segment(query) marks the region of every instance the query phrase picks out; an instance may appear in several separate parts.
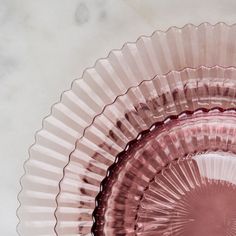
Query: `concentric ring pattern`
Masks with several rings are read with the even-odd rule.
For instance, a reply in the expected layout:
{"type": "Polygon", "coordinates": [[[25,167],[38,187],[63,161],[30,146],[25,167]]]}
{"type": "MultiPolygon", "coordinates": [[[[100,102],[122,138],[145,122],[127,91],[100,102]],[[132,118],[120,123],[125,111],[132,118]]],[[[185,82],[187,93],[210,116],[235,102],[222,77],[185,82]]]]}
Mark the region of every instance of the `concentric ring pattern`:
{"type": "MultiPolygon", "coordinates": [[[[101,181],[106,177],[110,180],[109,173],[115,172],[113,168],[107,170],[113,163],[118,163],[117,155],[127,148],[127,144],[131,141],[139,137],[141,132],[148,129],[157,122],[161,122],[171,116],[177,116],[184,111],[195,111],[203,107],[207,109],[211,109],[215,107],[224,107],[226,108],[235,107],[236,97],[236,88],[235,84],[236,68],[223,68],[215,66],[211,68],[201,67],[197,69],[185,69],[179,72],[175,71],[171,72],[164,76],[159,76],[155,77],[149,81],[144,81],[138,86],[130,88],[126,93],[120,96],[111,104],[105,107],[102,113],[94,119],[93,124],[86,129],[82,138],[78,140],[76,148],[70,157],[70,163],[66,166],[63,179],[60,184],[61,191],[57,198],[58,206],[56,213],[58,221],[57,228],[57,232],[63,235],[72,234],[77,232],[85,234],[89,233],[93,224],[92,213],[95,206],[94,200],[100,190],[101,181]],[[75,223],[69,227],[64,226],[75,223]],[[81,173],[81,169],[86,170],[81,173]],[[81,219],[76,222],[76,218],[81,219]]],[[[112,205],[106,208],[103,204],[96,214],[106,217],[106,221],[109,226],[109,215],[112,210],[112,205]],[[104,211],[109,208],[108,214],[104,211]]],[[[131,235],[135,233],[131,222],[134,222],[135,213],[130,209],[127,214],[132,213],[131,221],[123,225],[129,225],[131,235]]],[[[121,183],[127,184],[130,180],[117,176],[113,178],[112,186],[119,177],[121,183]]],[[[97,224],[103,229],[94,232],[101,236],[105,230],[101,224],[97,224]]],[[[109,231],[103,235],[117,235],[118,231],[109,231]]],[[[120,167],[116,172],[125,175],[126,171],[120,167]]],[[[161,144],[156,145],[159,149],[164,150],[164,140],[161,144]]],[[[120,191],[113,193],[113,197],[122,195],[120,191]]],[[[131,201],[136,198],[130,193],[131,201]]],[[[119,226],[115,223],[116,227],[111,223],[113,229],[119,226]]],[[[123,229],[120,229],[119,233],[124,233],[123,229]]],[[[122,186],[120,186],[115,189],[122,189],[122,186]]],[[[142,163],[144,167],[149,165],[142,163]]],[[[107,185],[111,190],[111,184],[107,185]]],[[[166,160],[169,160],[166,153],[166,160]]],[[[150,155],[151,151],[146,151],[150,155]]],[[[124,160],[129,160],[125,156],[124,160]]],[[[156,164],[156,168],[161,165],[156,164]]],[[[128,190],[124,188],[128,195],[128,190]]],[[[177,150],[171,150],[175,153],[177,150]]],[[[107,197],[104,202],[108,201],[107,197]]],[[[154,154],[153,158],[157,158],[154,154]]],[[[141,158],[137,159],[141,162],[141,158]]],[[[130,201],[127,205],[131,205],[130,201]]],[[[116,219],[116,222],[121,219],[116,219]]]]}
{"type": "Polygon", "coordinates": [[[112,51],[107,58],[98,60],[93,68],[87,69],[83,74],[82,78],[74,81],[70,90],[62,94],[61,101],[53,106],[51,115],[44,119],[42,128],[36,135],[36,142],[30,149],[30,157],[25,166],[25,174],[21,181],[22,190],[19,196],[20,206],[18,214],[20,220],[18,231],[20,235],[44,235],[90,235],[93,224],[92,214],[95,207],[95,199],[100,190],[100,183],[107,174],[107,168],[114,163],[116,155],[125,149],[127,143],[136,137],[139,133],[148,128],[157,121],[164,120],[167,116],[176,115],[186,110],[194,110],[198,108],[207,108],[220,107],[229,108],[235,106],[235,70],[231,68],[224,69],[219,67],[208,68],[198,67],[202,65],[209,67],[217,65],[225,67],[236,66],[236,25],[229,26],[223,23],[219,23],[214,26],[206,23],[196,26],[189,24],[180,29],[172,26],[167,32],[156,31],[150,37],[142,36],[134,43],[126,43],[122,49],[112,51]],[[130,90],[126,93],[129,88],[139,85],[143,80],[152,80],[130,90]],[[172,70],[183,70],[179,72],[174,72],[164,75],[172,70]],[[183,68],[199,68],[196,70],[183,68]]]}

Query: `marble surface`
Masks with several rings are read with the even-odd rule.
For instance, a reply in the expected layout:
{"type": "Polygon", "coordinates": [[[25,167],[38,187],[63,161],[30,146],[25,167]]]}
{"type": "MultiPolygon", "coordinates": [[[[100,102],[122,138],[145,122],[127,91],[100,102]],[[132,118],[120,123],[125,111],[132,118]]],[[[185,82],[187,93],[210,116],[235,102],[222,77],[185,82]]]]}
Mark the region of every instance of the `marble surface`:
{"type": "Polygon", "coordinates": [[[189,22],[196,24],[206,21],[214,24],[220,20],[230,24],[236,22],[236,1],[232,0],[217,1],[210,0],[206,1],[174,0],[72,0],[0,0],[0,132],[0,156],[1,160],[0,171],[0,206],[0,225],[1,235],[11,236],[16,235],[15,227],[17,223],[17,218],[15,212],[18,206],[17,195],[20,189],[19,180],[23,172],[23,163],[28,157],[27,149],[34,141],[34,134],[41,126],[41,119],[49,113],[51,105],[58,100],[62,91],[69,88],[72,80],[79,77],[85,67],[92,66],[97,58],[106,56],[111,49],[121,47],[125,41],[135,41],[138,36],[142,34],[150,35],[156,29],[166,30],[170,25],[182,26],[189,22]]]}

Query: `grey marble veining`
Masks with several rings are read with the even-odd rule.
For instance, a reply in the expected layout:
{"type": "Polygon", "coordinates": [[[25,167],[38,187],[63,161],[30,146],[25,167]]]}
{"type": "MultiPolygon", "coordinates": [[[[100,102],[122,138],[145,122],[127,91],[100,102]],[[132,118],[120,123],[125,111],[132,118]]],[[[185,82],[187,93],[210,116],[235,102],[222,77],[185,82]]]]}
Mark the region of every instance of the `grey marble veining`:
{"type": "Polygon", "coordinates": [[[41,128],[41,119],[49,113],[51,105],[58,100],[62,91],[70,87],[70,82],[81,75],[84,68],[93,65],[97,58],[106,56],[111,49],[121,47],[125,41],[135,41],[138,36],[142,34],[150,35],[155,29],[167,29],[170,25],[182,26],[189,22],[198,24],[205,20],[213,23],[224,21],[229,24],[236,22],[236,4],[234,0],[217,1],[161,0],[69,0],[0,0],[0,135],[0,156],[1,160],[0,171],[1,202],[0,225],[2,235],[12,236],[16,235],[15,228],[17,221],[15,211],[18,205],[16,196],[20,189],[19,180],[23,172],[23,163],[28,157],[27,149],[34,141],[34,132],[41,128]]]}

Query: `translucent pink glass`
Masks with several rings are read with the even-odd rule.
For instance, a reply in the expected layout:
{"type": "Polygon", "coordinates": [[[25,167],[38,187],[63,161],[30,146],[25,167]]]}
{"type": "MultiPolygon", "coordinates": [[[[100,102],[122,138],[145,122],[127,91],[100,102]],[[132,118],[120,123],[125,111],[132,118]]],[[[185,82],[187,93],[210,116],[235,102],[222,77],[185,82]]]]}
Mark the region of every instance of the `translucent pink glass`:
{"type": "MultiPolygon", "coordinates": [[[[236,68],[229,68],[213,67],[211,68],[201,67],[197,69],[185,69],[181,71],[173,71],[164,76],[158,76],[148,81],[144,81],[138,86],[132,87],[124,94],[116,98],[112,104],[106,106],[101,114],[96,116],[92,124],[86,129],[82,138],[78,140],[75,151],[71,154],[69,163],[64,170],[64,177],[60,184],[60,192],[57,198],[58,207],[56,211],[57,220],[56,231],[60,236],[75,233],[90,234],[92,225],[94,235],[110,235],[147,233],[138,228],[144,227],[142,223],[136,221],[139,216],[140,201],[143,197],[144,190],[148,188],[150,181],[166,166],[174,160],[205,151],[216,151],[218,146],[220,151],[231,151],[231,148],[216,141],[221,137],[232,143],[232,137],[228,136],[231,131],[234,136],[233,125],[235,121],[235,111],[214,110],[215,107],[223,107],[227,109],[235,107],[236,97],[236,68]],[[124,154],[123,150],[130,150],[131,154],[124,154]],[[97,207],[94,214],[95,202],[97,196],[97,207]],[[65,227],[66,223],[72,223],[69,228],[65,227]],[[148,135],[147,139],[142,137],[148,135]],[[224,125],[224,120],[228,126],[224,125]],[[207,109],[202,111],[198,109],[207,109]]],[[[156,229],[153,233],[162,235],[163,231],[156,229]]],[[[147,216],[146,221],[151,220],[147,216]]]]}
{"type": "Polygon", "coordinates": [[[93,230],[95,235],[117,235],[121,234],[134,235],[205,235],[234,235],[236,231],[234,227],[236,214],[235,213],[236,207],[234,203],[236,195],[236,161],[235,156],[236,114],[234,110],[224,111],[216,109],[209,110],[199,110],[195,112],[186,112],[177,117],[170,117],[163,122],[155,124],[149,131],[145,131],[138,139],[127,146],[126,151],[120,153],[115,164],[110,167],[108,176],[102,182],[102,189],[97,198],[97,206],[94,216],[96,221],[93,230]]]}
{"type": "MultiPolygon", "coordinates": [[[[101,183],[109,173],[108,169],[116,160],[116,156],[124,151],[130,141],[134,140],[145,130],[149,130],[155,122],[163,122],[168,117],[174,118],[171,122],[178,122],[180,113],[187,111],[192,112],[189,118],[185,120],[189,125],[195,116],[194,110],[206,108],[208,112],[200,117],[201,123],[213,108],[218,107],[224,109],[217,111],[216,117],[224,117],[227,109],[235,107],[235,89],[236,73],[234,68],[224,68],[220,67],[236,66],[236,25],[229,26],[223,23],[212,25],[205,23],[198,26],[189,24],[182,28],[171,27],[167,32],[156,31],[151,37],[140,37],[136,43],[128,43],[120,50],[113,50],[107,58],[98,60],[95,66],[85,71],[82,78],[74,81],[70,90],[62,94],[61,101],[53,106],[51,115],[44,119],[42,129],[36,135],[36,142],[30,149],[30,158],[25,165],[25,174],[21,181],[22,189],[19,198],[21,205],[18,211],[20,221],[18,231],[22,235],[26,236],[65,235],[90,235],[93,227],[93,234],[114,235],[116,228],[110,223],[114,217],[114,212],[111,216],[106,212],[110,205],[105,206],[102,200],[94,213],[95,205],[95,199],[100,191],[101,183]],[[100,218],[95,212],[102,208],[100,218]],[[189,67],[198,69],[183,69],[189,67]],[[213,68],[200,67],[202,65],[213,68]]],[[[136,217],[132,224],[128,226],[121,219],[119,224],[122,228],[119,234],[133,234],[162,235],[179,235],[165,224],[166,231],[147,232],[148,227],[155,228],[155,224],[145,225],[145,207],[144,210],[135,213],[136,217]]],[[[220,160],[225,160],[225,155],[231,162],[233,154],[229,154],[229,149],[221,149],[212,154],[220,160]]],[[[197,162],[199,172],[201,168],[197,161],[203,157],[190,158],[187,154],[193,155],[189,152],[179,158],[188,166],[190,162],[197,162]]],[[[154,182],[161,176],[158,171],[147,186],[145,197],[154,182]]],[[[234,137],[220,133],[217,137],[225,137],[233,144],[234,137]]],[[[163,166],[163,171],[170,169],[175,160],[163,166]]],[[[145,198],[141,197],[139,203],[145,205],[145,198]]],[[[107,190],[116,189],[113,185],[108,185],[107,190]]],[[[225,181],[232,182],[232,178],[228,177],[225,181]]],[[[113,194],[108,202],[114,198],[113,194]]],[[[174,209],[178,209],[178,203],[174,209]]],[[[122,219],[128,218],[123,215],[122,219]]]]}

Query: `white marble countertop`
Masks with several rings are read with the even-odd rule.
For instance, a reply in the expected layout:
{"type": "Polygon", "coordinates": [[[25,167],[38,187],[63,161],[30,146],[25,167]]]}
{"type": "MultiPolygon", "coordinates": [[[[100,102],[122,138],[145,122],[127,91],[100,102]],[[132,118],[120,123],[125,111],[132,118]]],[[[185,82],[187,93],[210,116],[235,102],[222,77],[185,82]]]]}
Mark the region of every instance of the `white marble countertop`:
{"type": "Polygon", "coordinates": [[[1,160],[0,171],[1,200],[0,221],[1,235],[11,236],[16,234],[15,227],[17,223],[17,218],[15,212],[18,206],[17,195],[20,189],[19,180],[23,172],[23,163],[28,157],[27,149],[34,141],[34,132],[41,128],[41,119],[49,113],[51,104],[59,100],[61,92],[70,87],[70,82],[81,75],[84,68],[93,65],[97,58],[106,56],[111,49],[120,48],[125,41],[135,41],[138,36],[142,34],[150,35],[156,29],[164,30],[173,25],[182,26],[189,22],[196,24],[206,21],[214,24],[220,20],[230,24],[236,22],[236,1],[232,0],[217,1],[210,0],[206,1],[200,0],[193,1],[187,0],[72,0],[0,0],[0,132],[0,156],[1,160]]]}

